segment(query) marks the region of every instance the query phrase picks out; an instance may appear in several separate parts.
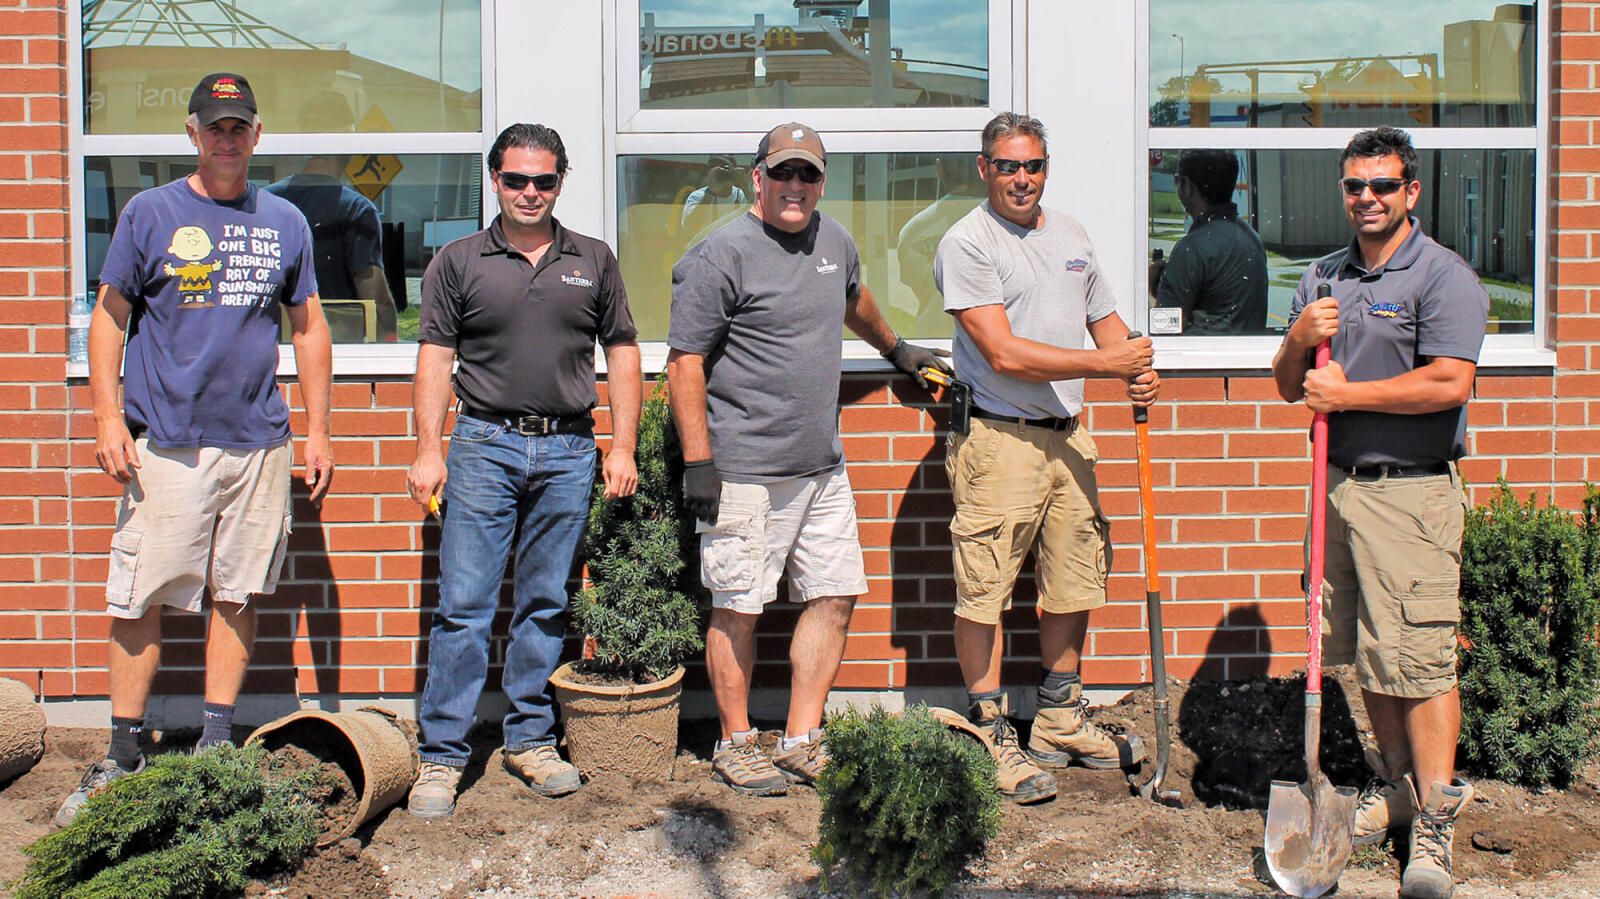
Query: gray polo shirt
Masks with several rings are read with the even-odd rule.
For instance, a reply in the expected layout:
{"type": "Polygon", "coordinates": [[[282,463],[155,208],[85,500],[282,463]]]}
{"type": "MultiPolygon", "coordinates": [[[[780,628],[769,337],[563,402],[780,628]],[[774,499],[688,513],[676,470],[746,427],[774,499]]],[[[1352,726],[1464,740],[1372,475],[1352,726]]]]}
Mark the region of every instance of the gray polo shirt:
{"type": "Polygon", "coordinates": [[[596,340],[605,348],[634,339],[636,334],[617,260],[605,242],[569,231],[555,220],[553,241],[536,267],[507,243],[498,215],[488,228],[447,244],[428,266],[422,283],[419,342],[454,348],[460,360],[454,384],[456,395],[469,407],[507,415],[569,416],[581,414],[596,406],[594,359],[596,340]]]}
{"type": "MultiPolygon", "coordinates": [[[[1302,277],[1291,307],[1290,324],[1314,297],[1319,284],[1328,282],[1340,308],[1340,330],[1331,343],[1332,360],[1339,363],[1350,381],[1382,380],[1402,375],[1425,364],[1432,357],[1457,358],[1476,363],[1487,326],[1488,296],[1477,276],[1462,258],[1423,234],[1415,217],[1411,219],[1412,232],[1380,268],[1366,271],[1356,242],[1315,262],[1302,277]]],[[[1466,454],[1466,407],[1424,414],[1405,414],[1359,411],[1336,412],[1329,416],[1329,462],[1336,466],[1421,465],[1457,460],[1466,454]]]]}
{"type": "Polygon", "coordinates": [[[747,211],[692,248],[674,265],[668,343],[671,348],[704,357],[709,435],[716,466],[728,481],[754,483],[808,476],[831,470],[844,462],[837,424],[845,309],[860,294],[860,264],[854,241],[839,222],[815,212],[807,229],[795,235],[769,226],[747,211]]]}
{"type": "Polygon", "coordinates": [[[1235,334],[1265,331],[1268,302],[1267,262],[1263,244],[1254,230],[1238,217],[1235,205],[1228,203],[1198,216],[1188,234],[1173,247],[1169,262],[1164,269],[1157,290],[1157,304],[1163,307],[1181,307],[1186,314],[1185,334],[1235,334]]]}

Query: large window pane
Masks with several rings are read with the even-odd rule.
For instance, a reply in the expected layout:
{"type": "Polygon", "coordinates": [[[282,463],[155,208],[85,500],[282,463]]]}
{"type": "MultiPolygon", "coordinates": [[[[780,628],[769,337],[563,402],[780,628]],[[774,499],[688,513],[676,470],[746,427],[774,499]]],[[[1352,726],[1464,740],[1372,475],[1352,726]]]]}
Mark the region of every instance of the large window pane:
{"type": "MultiPolygon", "coordinates": [[[[349,343],[416,340],[421,277],[427,264],[444,243],[478,229],[481,218],[481,157],[475,154],[406,154],[395,156],[257,156],[252,158],[249,179],[297,203],[312,224],[320,296],[336,342],[349,343]],[[355,192],[341,172],[358,171],[370,161],[394,175],[385,188],[355,192]]],[[[140,190],[186,176],[195,170],[195,157],[87,157],[85,163],[88,290],[95,292],[111,234],[125,204],[140,190]]]]}
{"type": "Polygon", "coordinates": [[[1402,127],[1534,126],[1535,122],[1536,20],[1534,5],[1490,0],[1308,0],[1291,4],[1261,0],[1150,0],[1150,121],[1153,126],[1368,127],[1386,124],[1402,127]]]}
{"type": "MultiPolygon", "coordinates": [[[[891,325],[906,338],[950,338],[952,326],[932,279],[932,256],[946,228],[981,202],[985,193],[976,175],[975,152],[943,154],[829,154],[825,195],[818,209],[841,222],[858,242],[864,281],[891,325]]],[[[733,196],[732,187],[739,187],[741,197],[752,192],[747,168],[726,163],[748,159],[747,153],[731,158],[702,155],[625,156],[618,159],[619,198],[618,237],[619,258],[641,340],[663,340],[667,334],[671,268],[687,249],[734,216],[746,213],[750,204],[733,196]],[[722,197],[721,202],[704,200],[708,193],[722,197]]]]}
{"type": "Polygon", "coordinates": [[[480,0],[394,0],[381,4],[344,4],[336,10],[323,0],[182,0],[164,3],[106,0],[83,3],[85,132],[95,134],[172,133],[181,129],[191,90],[203,74],[216,71],[239,72],[251,82],[265,128],[275,132],[399,131],[404,132],[477,131],[481,128],[480,0]]]}
{"type": "MultiPolygon", "coordinates": [[[[1425,234],[1462,256],[1478,273],[1491,298],[1491,333],[1531,333],[1533,320],[1535,176],[1535,159],[1533,150],[1419,150],[1419,178],[1423,188],[1414,212],[1425,234]]],[[[1298,279],[1312,261],[1349,243],[1352,233],[1337,186],[1339,150],[1236,150],[1241,163],[1234,199],[1241,217],[1254,226],[1267,250],[1268,310],[1265,333],[1282,333],[1298,279]]],[[[1173,177],[1180,151],[1159,149],[1151,152],[1149,249],[1167,257],[1193,224],[1176,196],[1173,177]]]]}
{"type": "Polygon", "coordinates": [[[988,105],[988,3],[977,0],[733,0],[640,0],[640,107],[646,109],[973,107],[988,105]]]}

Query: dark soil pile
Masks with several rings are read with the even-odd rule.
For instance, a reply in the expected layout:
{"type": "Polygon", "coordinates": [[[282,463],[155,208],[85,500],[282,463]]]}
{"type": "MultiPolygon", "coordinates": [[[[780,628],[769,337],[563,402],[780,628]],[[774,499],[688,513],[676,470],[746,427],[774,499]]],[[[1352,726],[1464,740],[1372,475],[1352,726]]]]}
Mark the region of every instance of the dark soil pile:
{"type": "Polygon", "coordinates": [[[330,746],[307,740],[301,740],[312,745],[303,746],[298,743],[288,743],[272,751],[275,766],[285,777],[305,770],[316,769],[318,786],[307,797],[317,810],[319,830],[324,837],[341,832],[356,813],[359,805],[358,792],[345,768],[348,761],[341,758],[342,753],[330,746]]]}

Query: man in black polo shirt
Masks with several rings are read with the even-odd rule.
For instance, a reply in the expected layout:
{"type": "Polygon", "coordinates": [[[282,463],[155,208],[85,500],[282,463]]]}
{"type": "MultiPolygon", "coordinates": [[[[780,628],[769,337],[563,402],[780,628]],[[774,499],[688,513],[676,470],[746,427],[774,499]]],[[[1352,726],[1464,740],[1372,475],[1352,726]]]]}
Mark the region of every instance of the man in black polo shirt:
{"type": "Polygon", "coordinates": [[[1258,333],[1265,332],[1268,302],[1266,253],[1258,234],[1240,217],[1232,198],[1239,170],[1238,158],[1233,150],[1197,149],[1183,151],[1175,178],[1178,199],[1194,221],[1189,233],[1174,246],[1169,260],[1161,271],[1154,292],[1158,306],[1181,308],[1185,315],[1184,333],[1199,335],[1258,333]]]}
{"type": "Polygon", "coordinates": [[[565,587],[587,515],[597,455],[591,412],[597,401],[593,355],[597,339],[606,354],[613,441],[601,467],[607,496],[630,495],[637,485],[634,452],[641,394],[640,354],[616,258],[604,242],[567,231],[552,215],[569,162],[560,135],[542,125],[516,124],[501,132],[486,159],[501,212],[489,228],[448,244],[428,267],[423,283],[414,402],[419,449],[407,477],[410,496],[422,506],[439,497],[445,506],[440,547],[439,602],[429,639],[429,671],[419,714],[422,768],[408,800],[412,815],[449,815],[470,750],[466,738],[486,676],[492,626],[508,554],[514,553],[514,602],[501,682],[510,704],[504,719],[503,765],[541,796],[565,795],[581,786],[578,771],[558,755],[551,732],[555,715],[546,685],[561,652],[568,598],[565,587]],[[460,403],[447,464],[440,439],[450,394],[452,359],[460,358],[453,387],[460,403]]]}
{"type": "Polygon", "coordinates": [[[1487,320],[1488,296],[1473,271],[1460,257],[1426,237],[1410,213],[1420,197],[1416,155],[1405,132],[1386,127],[1356,134],[1341,154],[1339,187],[1356,237],[1348,247],[1315,262],[1301,280],[1291,311],[1291,326],[1273,364],[1279,394],[1329,416],[1327,558],[1323,619],[1325,662],[1354,665],[1380,752],[1372,759],[1380,778],[1360,795],[1354,828],[1356,843],[1380,843],[1389,829],[1410,826],[1410,852],[1399,895],[1439,899],[1453,893],[1451,866],[1455,816],[1473,796],[1472,786],[1454,776],[1454,754],[1461,722],[1455,667],[1460,557],[1465,501],[1455,463],[1465,452],[1466,412],[1487,320]],[[1331,338],[1332,362],[1321,370],[1312,367],[1315,347],[1331,338]],[[1331,298],[1311,300],[1322,283],[1332,287],[1331,298]]]}

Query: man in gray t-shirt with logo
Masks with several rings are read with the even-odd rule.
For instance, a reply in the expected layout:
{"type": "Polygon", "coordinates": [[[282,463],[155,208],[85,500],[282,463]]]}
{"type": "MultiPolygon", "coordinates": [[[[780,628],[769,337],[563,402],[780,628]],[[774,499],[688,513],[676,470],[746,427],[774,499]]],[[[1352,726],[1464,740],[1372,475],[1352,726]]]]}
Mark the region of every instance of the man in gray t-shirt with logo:
{"type": "Polygon", "coordinates": [[[853,496],[846,474],[837,421],[844,324],[901,369],[919,379],[921,367],[948,368],[932,352],[897,339],[863,285],[854,241],[840,224],[814,210],[823,194],[826,156],[820,137],[806,125],[780,124],[759,142],[753,175],[755,200],[750,210],[689,250],[674,268],[668,362],[672,409],[685,456],[685,502],[699,521],[703,581],[714,597],[707,639],[707,667],[721,721],[721,737],[713,758],[713,776],[741,793],[781,795],[789,782],[813,784],[826,759],[820,726],[826,698],[839,667],[855,597],[867,589],[853,496]],[[787,570],[790,596],[805,605],[791,641],[791,698],[785,734],[770,758],[756,745],[747,710],[757,619],[787,570]]]}
{"type": "Polygon", "coordinates": [[[1084,377],[1121,377],[1134,404],[1150,405],[1160,390],[1149,339],[1130,337],[1084,230],[1073,218],[1039,205],[1048,171],[1045,128],[1036,118],[1005,112],[986,125],[977,168],[988,188],[988,200],[951,227],[938,247],[933,274],[955,323],[955,362],[960,378],[973,386],[970,431],[953,426],[945,460],[956,508],[951,528],[957,597],[954,637],[974,724],[991,731],[1000,790],[1015,802],[1041,801],[1056,794],[1055,778],[1038,766],[1115,769],[1132,765],[1144,756],[1139,739],[1106,732],[1085,719],[1079,667],[1090,611],[1104,605],[1110,556],[1109,527],[1100,507],[1094,471],[1098,450],[1080,420],[1084,377]],[[1001,681],[1003,637],[1001,624],[1023,561],[1030,551],[1037,557],[1040,664],[1038,709],[1026,755],[1021,751],[1004,702],[1001,681]],[[1087,335],[1098,349],[1083,350],[1087,335]]]}

